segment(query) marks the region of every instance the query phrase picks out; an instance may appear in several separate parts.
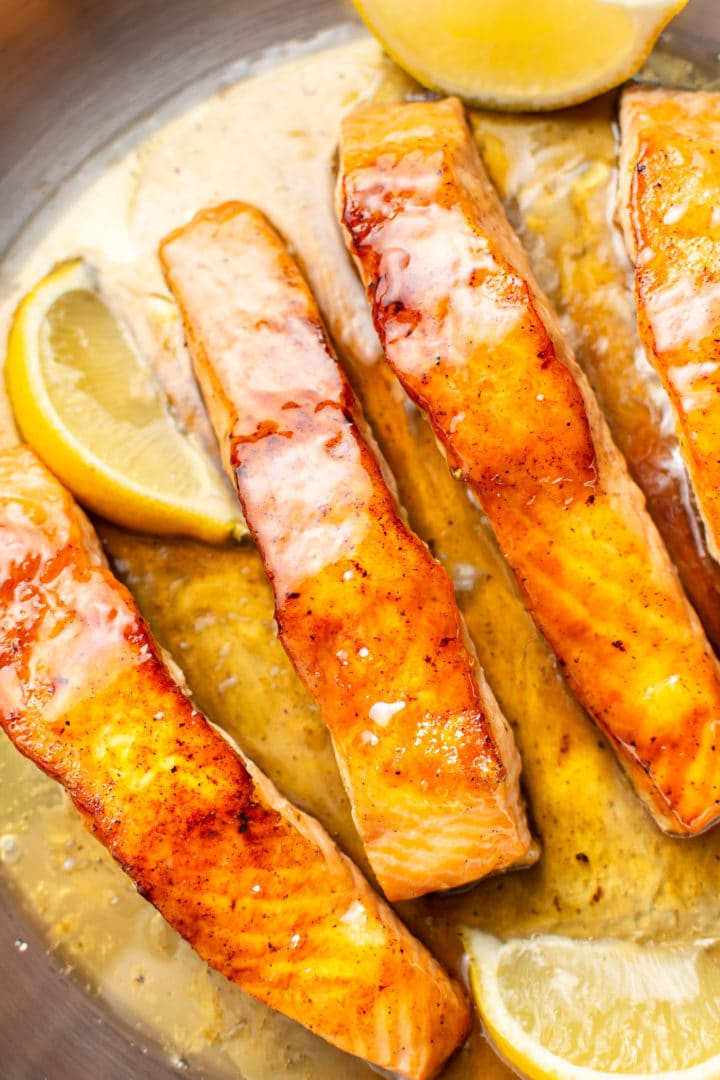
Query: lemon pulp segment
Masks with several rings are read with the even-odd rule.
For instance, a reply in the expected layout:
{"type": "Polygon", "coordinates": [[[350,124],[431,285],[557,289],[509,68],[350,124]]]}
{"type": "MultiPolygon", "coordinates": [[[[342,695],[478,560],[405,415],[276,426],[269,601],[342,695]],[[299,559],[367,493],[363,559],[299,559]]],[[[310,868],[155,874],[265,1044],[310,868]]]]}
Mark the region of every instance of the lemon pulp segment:
{"type": "Polygon", "coordinates": [[[456,94],[473,103],[512,109],[539,109],[560,107],[582,101],[621,82],[640,67],[666,24],[688,0],[514,0],[426,0],[420,5],[407,0],[355,0],[358,10],[390,55],[419,81],[436,90],[456,94]]]}
{"type": "Polygon", "coordinates": [[[84,506],[116,523],[142,531],[164,534],[187,534],[213,543],[244,532],[241,511],[222,477],[196,441],[178,428],[148,365],[141,359],[124,329],[94,287],[93,275],[81,259],[58,264],[21,302],[10,332],[6,373],[9,394],[21,434],[84,506]]]}
{"type": "Polygon", "coordinates": [[[716,1080],[720,1075],[720,942],[643,943],[621,940],[578,940],[555,935],[504,942],[480,931],[467,931],[465,937],[470,958],[472,983],[480,1013],[493,1042],[510,1063],[534,1080],[635,1080],[651,1076],[655,1080],[716,1080]]]}

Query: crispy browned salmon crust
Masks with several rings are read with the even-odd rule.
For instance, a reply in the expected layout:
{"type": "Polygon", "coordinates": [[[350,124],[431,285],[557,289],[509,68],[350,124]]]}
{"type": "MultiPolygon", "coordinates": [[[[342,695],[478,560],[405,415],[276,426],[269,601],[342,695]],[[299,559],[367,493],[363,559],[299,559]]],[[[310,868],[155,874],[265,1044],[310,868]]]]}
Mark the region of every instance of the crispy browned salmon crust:
{"type": "Polygon", "coordinates": [[[0,453],[0,723],[20,751],[64,785],[88,825],[172,926],[187,939],[204,960],[260,1000],[289,1015],[339,1047],[408,1078],[424,1078],[433,1074],[464,1036],[469,1022],[465,994],[395,917],[315,820],[297,810],[203,718],[173,678],[127,590],[107,571],[96,536],[72,500],[26,447],[0,453]]]}
{"type": "Polygon", "coordinates": [[[273,585],[281,639],[300,676],[315,697],[330,729],[357,825],[378,880],[391,900],[460,885],[526,858],[530,842],[518,786],[520,765],[513,739],[468,643],[448,575],[401,519],[373,450],[360,409],[328,340],[315,302],[299,269],[269,222],[254,207],[234,203],[203,212],[163,243],[160,257],[182,312],[195,367],[229,471],[273,585]]]}
{"type": "Polygon", "coordinates": [[[718,669],[698,621],[682,592],[666,552],[551,309],[532,276],[526,258],[483,169],[457,99],[362,110],[348,116],[343,125],[338,195],[340,220],[362,276],[387,359],[412,398],[428,413],[454,472],[471,484],[517,577],[535,621],[551,645],[573,689],[614,744],[637,789],[662,827],[676,833],[698,833],[720,817],[720,756],[716,752],[720,706],[718,669]]]}
{"type": "Polygon", "coordinates": [[[637,87],[624,93],[621,106],[620,200],[627,249],[635,265],[635,293],[640,334],[648,358],[662,379],[672,404],[682,453],[705,525],[708,546],[716,558],[720,557],[720,93],[684,92],[637,87]]]}

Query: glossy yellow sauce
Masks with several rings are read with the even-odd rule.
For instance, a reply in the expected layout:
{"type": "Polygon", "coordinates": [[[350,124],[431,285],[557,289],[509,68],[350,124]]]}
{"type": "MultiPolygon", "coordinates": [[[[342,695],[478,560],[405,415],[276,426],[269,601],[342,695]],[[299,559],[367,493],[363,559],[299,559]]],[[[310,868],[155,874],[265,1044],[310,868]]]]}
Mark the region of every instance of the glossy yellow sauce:
{"type": "MultiPolygon", "coordinates": [[[[604,740],[573,699],[527,614],[481,513],[465,489],[451,477],[428,427],[382,363],[361,290],[343,248],[332,207],[333,167],[339,117],[356,102],[372,99],[395,101],[418,89],[365,38],[281,66],[202,100],[109,166],[39,238],[37,228],[11,265],[12,285],[0,310],[2,332],[20,295],[59,258],[82,253],[98,268],[105,293],[127,320],[170,394],[179,417],[214,446],[191,381],[179,323],[155,259],[158,239],[203,207],[234,197],[258,203],[298,253],[397,483],[412,524],[448,568],[486,674],[517,735],[531,815],[544,852],[536,868],[487,880],[467,892],[398,905],[403,917],[451,967],[461,966],[460,926],[478,926],[505,936],[555,931],[578,936],[626,935],[664,939],[712,935],[720,918],[720,829],[690,842],[663,837],[630,790],[604,740]]],[[[210,972],[144,900],[84,828],[62,793],[0,738],[0,856],[3,872],[71,971],[135,1027],[141,1039],[159,1041],[175,1059],[203,1066],[209,1076],[350,1078],[373,1075],[364,1064],[339,1053],[210,972]]],[[[276,636],[271,592],[252,544],[213,550],[193,541],[144,538],[98,522],[105,548],[161,641],[184,670],[197,704],[229,732],[290,798],[319,818],[367,871],[323,723],[289,664],[276,636]]],[[[489,167],[529,245],[539,277],[559,306],[582,360],[599,362],[605,347],[589,327],[600,281],[617,306],[616,334],[633,334],[623,257],[587,259],[587,246],[577,242],[579,225],[592,219],[595,239],[609,250],[617,243],[607,215],[596,208],[609,205],[614,155],[610,106],[597,105],[542,120],[475,115],[473,121],[489,167]],[[571,178],[572,212],[565,212],[560,177],[571,178]],[[528,185],[545,198],[521,198],[528,185]]],[[[511,1075],[477,1032],[446,1069],[446,1077],[497,1080],[511,1075]]],[[[0,401],[1,442],[15,439],[4,402],[0,401]]]]}

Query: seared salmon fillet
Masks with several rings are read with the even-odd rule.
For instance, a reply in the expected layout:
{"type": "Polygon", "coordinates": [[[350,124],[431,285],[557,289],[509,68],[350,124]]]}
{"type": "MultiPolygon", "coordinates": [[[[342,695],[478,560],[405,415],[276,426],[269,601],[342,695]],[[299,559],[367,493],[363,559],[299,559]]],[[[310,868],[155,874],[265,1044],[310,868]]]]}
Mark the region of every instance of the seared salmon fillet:
{"type": "Polygon", "coordinates": [[[705,525],[708,546],[716,559],[720,558],[720,93],[637,88],[624,92],[621,106],[620,206],[627,249],[635,265],[634,285],[640,333],[647,358],[660,376],[672,403],[679,440],[697,504],[705,525]]]}
{"type": "Polygon", "coordinates": [[[720,717],[720,685],[716,662],[657,533],[551,309],[539,289],[482,166],[457,99],[366,109],[350,114],[343,123],[338,212],[349,248],[359,267],[387,360],[414,401],[428,413],[454,474],[470,483],[489,519],[538,626],[550,644],[572,688],[614,745],[638,792],[662,828],[675,833],[700,833],[720,816],[720,755],[715,753],[720,717]]]}
{"type": "Polygon", "coordinates": [[[308,285],[276,232],[259,211],[245,204],[232,203],[204,212],[163,242],[160,254],[169,284],[181,309],[196,370],[222,452],[273,587],[281,640],[299,675],[317,701],[330,730],[355,821],[373,869],[388,898],[398,900],[460,885],[527,858],[531,843],[519,790],[520,761],[511,733],[484,679],[465,632],[448,575],[401,519],[371,445],[361,411],[328,340],[308,285]]]}
{"type": "Polygon", "coordinates": [[[612,121],[613,105],[609,100],[582,109],[570,125],[564,112],[552,118],[545,114],[521,121],[497,114],[473,113],[468,117],[481,157],[547,295],[568,332],[578,360],[596,394],[617,445],[642,492],[685,591],[716,653],[720,656],[720,565],[709,552],[700,515],[688,491],[689,484],[666,394],[658,391],[658,376],[646,360],[641,346],[632,289],[628,290],[627,257],[614,221],[608,220],[608,206],[617,202],[617,142],[612,121]]]}
{"type": "Polygon", "coordinates": [[[254,996],[295,1019],[339,1047],[406,1078],[425,1078],[434,1073],[463,1037],[469,1024],[464,992],[409,933],[315,820],[300,812],[196,710],[173,676],[127,590],[107,571],[97,537],[68,494],[26,447],[0,453],[0,723],[18,749],[64,786],[87,823],[145,895],[205,961],[254,996]]]}

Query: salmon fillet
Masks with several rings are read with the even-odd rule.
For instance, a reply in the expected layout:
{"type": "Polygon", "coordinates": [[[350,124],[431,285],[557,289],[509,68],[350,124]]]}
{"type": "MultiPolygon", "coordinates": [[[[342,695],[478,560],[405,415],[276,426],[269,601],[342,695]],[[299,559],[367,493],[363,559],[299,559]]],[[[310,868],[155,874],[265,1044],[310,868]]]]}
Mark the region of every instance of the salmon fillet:
{"type": "Polygon", "coordinates": [[[647,358],[658,373],[670,397],[683,457],[705,527],[708,546],[716,559],[720,558],[720,93],[635,88],[624,93],[621,105],[620,208],[627,249],[635,265],[634,284],[640,334],[647,358]]]}
{"type": "Polygon", "coordinates": [[[395,901],[463,884],[527,858],[531,843],[519,790],[520,761],[513,739],[469,645],[448,575],[399,517],[356,400],[332,350],[308,286],[274,229],[258,210],[244,204],[232,203],[204,212],[163,242],[160,259],[184,317],[191,354],[222,452],[273,587],[280,638],[299,675],[317,701],[330,730],[355,821],[373,869],[387,896],[395,901]]]}
{"type": "Polygon", "coordinates": [[[176,682],[127,590],[106,569],[97,537],[70,497],[26,447],[0,453],[0,723],[19,750],[65,787],[90,829],[112,853],[142,892],[206,962],[254,996],[298,1021],[337,1046],[409,1079],[430,1077],[463,1038],[469,1023],[465,994],[402,925],[315,820],[297,810],[205,720],[176,682]]]}
{"type": "Polygon", "coordinates": [[[596,394],[617,445],[642,492],[690,602],[697,613],[716,654],[720,655],[720,565],[709,552],[700,515],[689,493],[689,484],[666,394],[658,391],[658,378],[642,351],[632,290],[628,290],[627,257],[614,222],[608,221],[608,205],[617,201],[617,142],[611,118],[610,100],[583,108],[570,122],[564,112],[551,119],[546,113],[518,123],[515,117],[474,113],[470,117],[471,129],[490,178],[497,189],[541,283],[577,351],[577,358],[596,394]]]}
{"type": "Polygon", "coordinates": [[[614,745],[636,788],[660,826],[673,833],[698,833],[720,816],[720,756],[715,753],[720,715],[719,671],[696,616],[688,604],[658,534],[612,440],[597,405],[484,172],[457,99],[363,110],[346,117],[342,133],[339,215],[349,248],[359,267],[388,362],[413,400],[427,411],[455,475],[468,481],[487,515],[538,626],[550,644],[572,688],[614,745]]]}

